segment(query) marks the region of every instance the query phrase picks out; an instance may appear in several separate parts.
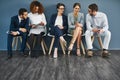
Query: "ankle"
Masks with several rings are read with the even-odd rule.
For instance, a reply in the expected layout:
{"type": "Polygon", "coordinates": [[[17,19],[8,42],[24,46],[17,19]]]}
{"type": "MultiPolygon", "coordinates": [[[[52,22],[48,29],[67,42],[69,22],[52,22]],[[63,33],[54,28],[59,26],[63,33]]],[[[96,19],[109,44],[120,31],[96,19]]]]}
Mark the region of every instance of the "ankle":
{"type": "Polygon", "coordinates": [[[103,49],[103,51],[107,51],[107,49],[103,49]]]}
{"type": "Polygon", "coordinates": [[[92,51],[92,49],[88,49],[88,51],[92,51]]]}

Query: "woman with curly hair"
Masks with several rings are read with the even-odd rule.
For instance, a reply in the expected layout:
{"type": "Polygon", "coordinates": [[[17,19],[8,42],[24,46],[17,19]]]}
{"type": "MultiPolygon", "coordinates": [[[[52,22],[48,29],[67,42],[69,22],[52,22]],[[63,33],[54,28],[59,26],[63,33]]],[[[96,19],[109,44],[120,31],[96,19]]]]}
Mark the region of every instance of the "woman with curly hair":
{"type": "Polygon", "coordinates": [[[28,16],[30,20],[30,25],[31,27],[29,35],[30,35],[29,39],[28,43],[29,42],[31,50],[31,57],[34,57],[33,51],[33,47],[34,37],[37,37],[37,42],[40,43],[41,43],[42,37],[45,33],[46,29],[45,27],[47,22],[46,23],[46,19],[44,13],[44,9],[42,5],[39,1],[33,1],[30,5],[30,11],[31,11],[28,15],[28,16]]]}

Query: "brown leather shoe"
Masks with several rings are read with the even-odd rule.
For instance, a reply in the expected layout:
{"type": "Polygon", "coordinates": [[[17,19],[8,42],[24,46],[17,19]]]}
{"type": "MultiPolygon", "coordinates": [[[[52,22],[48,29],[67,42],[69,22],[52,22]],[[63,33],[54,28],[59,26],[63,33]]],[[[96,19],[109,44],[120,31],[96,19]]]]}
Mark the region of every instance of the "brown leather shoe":
{"type": "Polygon", "coordinates": [[[93,55],[93,51],[89,50],[87,52],[87,56],[90,57],[94,56],[93,55]]]}
{"type": "Polygon", "coordinates": [[[106,50],[103,50],[102,55],[102,57],[107,57],[111,54],[106,50]]]}

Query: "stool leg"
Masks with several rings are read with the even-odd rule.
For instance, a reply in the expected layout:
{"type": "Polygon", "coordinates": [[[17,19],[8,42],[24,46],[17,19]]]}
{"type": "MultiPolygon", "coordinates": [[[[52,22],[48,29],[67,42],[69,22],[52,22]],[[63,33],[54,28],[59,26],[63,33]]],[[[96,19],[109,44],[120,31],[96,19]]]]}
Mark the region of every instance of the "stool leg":
{"type": "Polygon", "coordinates": [[[81,46],[84,56],[86,54],[85,51],[85,50],[82,40],[81,42],[81,46]]]}
{"type": "Polygon", "coordinates": [[[70,55],[71,51],[72,50],[68,50],[68,53],[66,54],[70,55]]]}
{"type": "Polygon", "coordinates": [[[92,42],[92,44],[94,40],[94,36],[91,37],[92,42]]]}
{"type": "Polygon", "coordinates": [[[66,54],[65,51],[65,49],[61,40],[60,39],[60,43],[63,53],[66,54]]]}
{"type": "Polygon", "coordinates": [[[44,40],[43,41],[44,46],[46,50],[47,52],[48,50],[48,48],[44,40]]]}
{"type": "Polygon", "coordinates": [[[15,46],[16,40],[14,36],[12,44],[12,48],[16,47],[15,46]]]}
{"type": "Polygon", "coordinates": [[[16,51],[18,48],[18,39],[19,37],[14,38],[17,40],[15,40],[16,42],[15,41],[16,46],[16,51]]]}
{"type": "Polygon", "coordinates": [[[49,54],[50,56],[51,52],[53,45],[55,38],[56,37],[53,37],[51,42],[50,47],[48,54],[49,54]]]}
{"type": "Polygon", "coordinates": [[[46,55],[45,49],[43,44],[43,40],[42,38],[41,44],[44,55],[46,55]]]}
{"type": "Polygon", "coordinates": [[[36,41],[36,37],[34,37],[33,48],[34,48],[36,41]]]}
{"type": "Polygon", "coordinates": [[[12,48],[14,48],[16,51],[18,48],[17,44],[18,42],[18,37],[14,37],[13,39],[12,48]]]}
{"type": "Polygon", "coordinates": [[[26,44],[29,50],[30,50],[30,46],[27,41],[26,44]]]}
{"type": "Polygon", "coordinates": [[[97,37],[98,39],[99,44],[101,48],[102,50],[103,48],[103,46],[101,37],[97,37]]]}

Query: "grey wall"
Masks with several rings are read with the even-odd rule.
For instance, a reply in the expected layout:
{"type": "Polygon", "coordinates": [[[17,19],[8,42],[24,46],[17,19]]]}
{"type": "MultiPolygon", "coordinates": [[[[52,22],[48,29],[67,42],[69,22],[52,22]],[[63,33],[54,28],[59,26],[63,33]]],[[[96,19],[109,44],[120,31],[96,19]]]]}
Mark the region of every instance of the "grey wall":
{"type": "MultiPolygon", "coordinates": [[[[93,3],[97,3],[99,7],[99,10],[107,14],[109,22],[110,27],[109,31],[110,30],[112,34],[112,38],[110,44],[110,49],[120,49],[120,42],[119,44],[120,38],[120,31],[119,33],[120,27],[120,23],[119,25],[120,21],[119,22],[120,16],[119,17],[120,12],[120,0],[37,0],[39,1],[43,4],[45,8],[45,12],[47,19],[48,22],[49,20],[49,19],[51,15],[51,14],[56,12],[56,6],[55,6],[58,2],[62,2],[66,5],[66,9],[65,14],[66,14],[72,11],[72,7],[75,2],[80,2],[82,7],[81,12],[85,13],[86,15],[87,11],[87,8],[89,4],[93,3]]],[[[0,0],[0,50],[4,50],[8,49],[6,48],[7,42],[6,44],[7,40],[7,36],[6,32],[9,28],[10,21],[10,17],[16,15],[19,9],[19,8],[24,7],[28,9],[29,12],[29,4],[34,0],[0,0]]]]}

